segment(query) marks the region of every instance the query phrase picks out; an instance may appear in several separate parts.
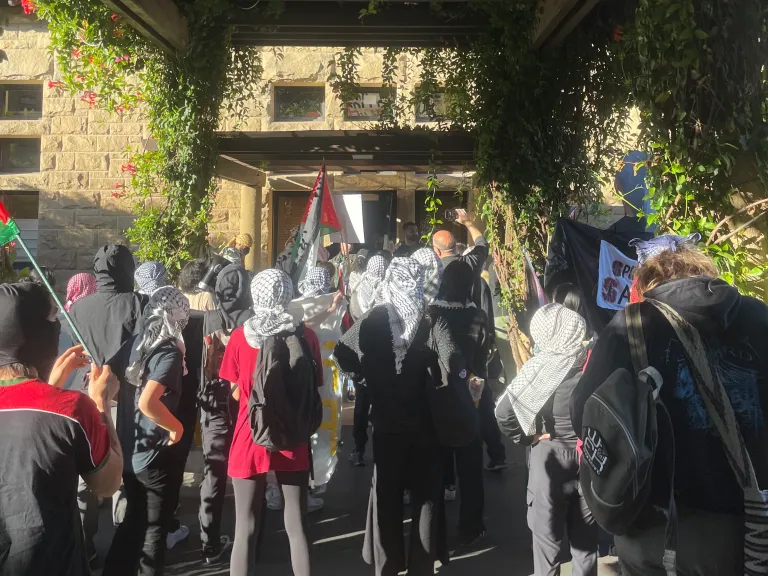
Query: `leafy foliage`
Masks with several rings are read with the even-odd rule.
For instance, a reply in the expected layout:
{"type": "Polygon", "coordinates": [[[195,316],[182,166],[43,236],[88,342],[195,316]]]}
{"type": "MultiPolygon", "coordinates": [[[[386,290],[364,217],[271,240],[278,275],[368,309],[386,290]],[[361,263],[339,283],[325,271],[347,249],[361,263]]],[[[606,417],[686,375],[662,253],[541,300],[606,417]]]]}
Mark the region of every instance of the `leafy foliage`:
{"type": "Polygon", "coordinates": [[[169,54],[148,43],[101,3],[87,0],[38,0],[39,17],[48,20],[52,43],[61,71],[61,80],[51,87],[68,90],[92,106],[98,106],[119,114],[146,111],[150,133],[157,142],[157,151],[135,150],[122,170],[131,176],[131,189],[117,189],[112,196],[127,195],[134,203],[138,218],[126,234],[138,247],[137,256],[143,260],[162,261],[173,275],[185,261],[198,255],[206,243],[208,221],[216,190],[214,176],[217,153],[215,132],[223,116],[241,117],[257,92],[262,70],[259,52],[254,48],[233,47],[228,22],[229,1],[225,0],[196,0],[179,5],[189,25],[189,45],[181,54],[169,54]]]}
{"type": "Polygon", "coordinates": [[[648,175],[651,204],[659,212],[648,218],[663,230],[678,234],[701,233],[725,280],[737,284],[743,291],[765,297],[766,259],[766,221],[760,218],[766,213],[766,197],[768,146],[766,120],[767,90],[765,64],[768,59],[768,6],[759,0],[726,3],[710,0],[639,0],[634,19],[621,36],[620,55],[626,82],[641,113],[641,139],[651,153],[648,175]]]}

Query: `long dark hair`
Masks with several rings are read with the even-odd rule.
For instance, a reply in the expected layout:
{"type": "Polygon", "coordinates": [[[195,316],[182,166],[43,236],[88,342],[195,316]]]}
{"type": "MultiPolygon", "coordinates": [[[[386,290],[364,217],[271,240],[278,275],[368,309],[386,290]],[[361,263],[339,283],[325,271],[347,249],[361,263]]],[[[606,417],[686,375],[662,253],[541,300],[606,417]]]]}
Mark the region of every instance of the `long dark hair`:
{"type": "Polygon", "coordinates": [[[556,287],[552,295],[553,302],[560,304],[577,313],[586,319],[586,311],[583,296],[580,289],[575,284],[569,283],[563,283],[556,287]]]}

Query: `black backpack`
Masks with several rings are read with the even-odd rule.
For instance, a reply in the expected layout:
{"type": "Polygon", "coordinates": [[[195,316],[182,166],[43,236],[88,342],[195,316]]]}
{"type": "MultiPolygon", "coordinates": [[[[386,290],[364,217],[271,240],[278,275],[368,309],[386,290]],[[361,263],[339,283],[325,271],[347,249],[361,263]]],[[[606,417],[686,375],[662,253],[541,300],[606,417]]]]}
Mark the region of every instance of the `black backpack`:
{"type": "Polygon", "coordinates": [[[259,351],[254,377],[254,382],[248,404],[250,424],[254,443],[273,451],[287,450],[308,444],[310,437],[319,429],[323,416],[323,408],[316,380],[316,363],[303,334],[304,325],[300,324],[293,333],[286,332],[267,338],[259,351]]]}
{"type": "Polygon", "coordinates": [[[647,352],[642,326],[639,303],[626,307],[626,318],[634,369],[634,373],[624,368],[617,369],[598,387],[585,403],[582,426],[583,451],[579,473],[583,495],[597,523],[608,532],[619,535],[625,533],[635,520],[645,504],[651,489],[651,479],[658,438],[657,414],[660,410],[669,418],[659,396],[663,378],[656,369],[648,366],[647,352]]]}

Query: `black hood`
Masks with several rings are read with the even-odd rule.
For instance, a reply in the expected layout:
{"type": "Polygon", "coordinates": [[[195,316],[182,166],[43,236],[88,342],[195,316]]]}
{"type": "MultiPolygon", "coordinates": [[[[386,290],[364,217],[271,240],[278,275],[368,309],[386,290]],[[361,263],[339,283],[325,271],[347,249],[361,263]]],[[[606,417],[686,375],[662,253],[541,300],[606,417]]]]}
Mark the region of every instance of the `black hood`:
{"type": "Polygon", "coordinates": [[[705,277],[693,277],[665,282],[645,294],[645,299],[654,299],[667,304],[672,307],[697,329],[703,332],[720,332],[728,329],[737,317],[742,302],[742,298],[737,289],[722,280],[705,277]]]}
{"type": "Polygon", "coordinates": [[[217,309],[206,314],[206,320],[204,329],[206,336],[218,330],[223,330],[229,333],[241,326],[253,315],[250,290],[249,275],[241,266],[230,264],[222,269],[217,276],[215,294],[217,309]]]}
{"type": "Polygon", "coordinates": [[[106,245],[99,249],[94,258],[94,272],[99,292],[116,293],[128,293],[133,291],[135,264],[131,253],[127,247],[120,245],[106,245]]]}

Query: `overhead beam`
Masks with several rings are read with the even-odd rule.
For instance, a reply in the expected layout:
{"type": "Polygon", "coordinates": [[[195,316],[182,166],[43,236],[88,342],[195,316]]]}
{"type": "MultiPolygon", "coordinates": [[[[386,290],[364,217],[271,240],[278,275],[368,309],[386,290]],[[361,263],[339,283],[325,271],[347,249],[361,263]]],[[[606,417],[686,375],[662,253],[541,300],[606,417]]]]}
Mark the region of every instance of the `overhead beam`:
{"type": "Polygon", "coordinates": [[[215,172],[216,176],[220,178],[236,182],[247,186],[260,187],[264,186],[266,182],[266,175],[262,170],[231,157],[224,155],[220,155],[217,160],[215,172]]]}
{"type": "Polygon", "coordinates": [[[540,0],[541,6],[541,13],[539,23],[533,41],[533,46],[536,50],[545,46],[560,46],[566,38],[596,5],[600,0],[540,0]]]}
{"type": "Polygon", "coordinates": [[[475,139],[472,135],[463,132],[391,131],[360,131],[245,132],[219,133],[218,147],[221,156],[270,172],[311,172],[324,163],[330,169],[368,171],[392,170],[401,171],[428,171],[435,165],[448,172],[470,170],[474,168],[475,139]]]}
{"type": "Polygon", "coordinates": [[[274,17],[256,9],[236,12],[231,20],[235,27],[233,43],[241,45],[295,46],[429,47],[463,45],[482,34],[489,26],[488,18],[481,13],[467,9],[470,2],[466,1],[449,3],[451,11],[436,11],[427,2],[405,2],[385,3],[376,13],[360,19],[360,10],[368,6],[368,2],[353,1],[299,0],[288,0],[280,14],[274,17]]]}
{"type": "Polygon", "coordinates": [[[163,50],[170,52],[177,52],[182,51],[188,46],[188,28],[187,23],[173,0],[102,0],[104,4],[121,16],[144,37],[163,50]]]}

